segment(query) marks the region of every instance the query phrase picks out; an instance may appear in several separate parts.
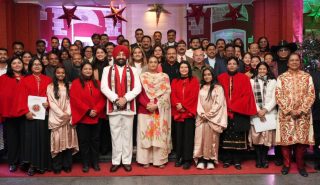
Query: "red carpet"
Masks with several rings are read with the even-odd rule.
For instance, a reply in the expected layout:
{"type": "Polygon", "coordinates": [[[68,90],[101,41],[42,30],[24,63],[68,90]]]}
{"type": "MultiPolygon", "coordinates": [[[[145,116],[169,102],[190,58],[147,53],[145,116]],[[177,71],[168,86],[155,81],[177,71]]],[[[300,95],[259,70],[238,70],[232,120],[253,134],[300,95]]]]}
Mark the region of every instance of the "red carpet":
{"type": "MultiPolygon", "coordinates": [[[[86,177],[84,176],[91,177],[114,176],[169,176],[192,175],[228,175],[251,174],[280,174],[281,168],[282,167],[276,166],[271,161],[268,169],[260,169],[255,167],[255,161],[247,161],[242,164],[242,170],[236,170],[233,165],[228,168],[223,168],[221,163],[213,170],[199,170],[194,166],[188,170],[183,170],[181,166],[181,168],[175,168],[173,162],[168,163],[166,167],[163,169],[156,168],[151,166],[147,169],[145,169],[137,164],[138,163],[133,163],[133,168],[132,172],[125,172],[123,168],[121,168],[115,173],[110,173],[109,170],[111,163],[100,163],[101,172],[95,172],[91,167],[89,173],[82,173],[82,165],[78,163],[73,165],[72,173],[61,172],[61,174],[57,175],[52,172],[47,172],[44,174],[37,174],[33,177],[86,177]]],[[[0,164],[0,177],[27,177],[26,173],[19,170],[13,174],[8,171],[8,164],[0,164]]],[[[295,163],[293,163],[289,173],[298,173],[295,163]]],[[[317,172],[312,168],[307,166],[307,172],[311,173],[317,172]]]]}

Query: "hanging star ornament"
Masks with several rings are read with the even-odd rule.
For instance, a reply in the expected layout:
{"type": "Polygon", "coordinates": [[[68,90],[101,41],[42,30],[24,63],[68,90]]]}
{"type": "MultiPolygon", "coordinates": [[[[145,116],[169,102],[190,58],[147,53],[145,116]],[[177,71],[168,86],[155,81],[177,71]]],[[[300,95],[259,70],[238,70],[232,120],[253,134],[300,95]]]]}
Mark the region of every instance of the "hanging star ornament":
{"type": "Polygon", "coordinates": [[[162,4],[153,4],[153,7],[148,10],[148,12],[156,12],[156,19],[157,25],[158,25],[161,13],[164,13],[171,14],[170,12],[165,9],[164,9],[162,4]]]}
{"type": "Polygon", "coordinates": [[[126,7],[123,8],[119,10],[120,9],[117,9],[111,5],[110,6],[111,10],[111,14],[105,16],[104,18],[112,18],[113,20],[113,26],[115,27],[118,21],[123,21],[127,22],[127,21],[122,15],[122,14],[126,7]]]}
{"type": "Polygon", "coordinates": [[[65,14],[57,18],[60,19],[64,19],[68,22],[67,23],[69,29],[71,22],[72,19],[77,20],[81,20],[80,18],[75,15],[74,14],[76,10],[77,6],[74,7],[70,9],[68,9],[64,6],[62,6],[64,13],[65,14]]]}
{"type": "Polygon", "coordinates": [[[233,23],[234,24],[235,24],[237,19],[243,17],[242,13],[241,15],[240,13],[241,7],[242,9],[242,4],[241,4],[237,7],[235,8],[231,6],[233,5],[229,4],[228,3],[229,12],[223,17],[230,18],[231,18],[233,23]]]}
{"type": "Polygon", "coordinates": [[[208,18],[207,14],[202,11],[203,9],[203,5],[190,5],[192,10],[192,12],[188,14],[185,18],[188,17],[194,17],[196,21],[196,24],[199,25],[200,19],[202,17],[208,18]]]}

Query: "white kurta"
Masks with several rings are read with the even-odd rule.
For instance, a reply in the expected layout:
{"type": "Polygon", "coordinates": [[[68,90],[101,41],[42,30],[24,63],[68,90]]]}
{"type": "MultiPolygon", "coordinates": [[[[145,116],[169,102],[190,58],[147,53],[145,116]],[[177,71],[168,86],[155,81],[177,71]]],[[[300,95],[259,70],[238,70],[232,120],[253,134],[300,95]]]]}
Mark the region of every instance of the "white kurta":
{"type": "MultiPolygon", "coordinates": [[[[108,79],[110,68],[111,66],[106,66],[103,71],[101,83],[101,92],[111,101],[107,101],[107,113],[109,116],[110,127],[112,140],[112,164],[117,165],[121,164],[131,164],[132,156],[132,143],[133,123],[133,119],[136,112],[136,106],[134,110],[135,111],[127,110],[114,111],[110,113],[108,112],[109,102],[114,102],[118,98],[118,94],[117,94],[109,88],[109,83],[108,79]]],[[[131,67],[134,78],[134,88],[130,91],[127,92],[124,96],[128,102],[134,101],[135,106],[135,100],[136,96],[140,94],[141,90],[141,85],[137,70],[133,67],[131,67]]],[[[117,66],[119,71],[120,79],[120,82],[122,78],[122,74],[124,67],[117,66]]]]}

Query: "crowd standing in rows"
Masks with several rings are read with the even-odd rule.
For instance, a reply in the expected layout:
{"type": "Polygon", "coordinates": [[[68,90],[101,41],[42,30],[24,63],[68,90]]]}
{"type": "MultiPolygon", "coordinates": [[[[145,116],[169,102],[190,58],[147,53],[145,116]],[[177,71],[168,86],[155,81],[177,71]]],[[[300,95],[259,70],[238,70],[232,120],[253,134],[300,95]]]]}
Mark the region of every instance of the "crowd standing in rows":
{"type": "Polygon", "coordinates": [[[214,169],[221,160],[225,169],[233,165],[238,171],[242,169],[243,156],[252,148],[256,152],[256,168],[269,168],[268,152],[271,147],[275,147],[275,164],[282,167],[281,174],[289,174],[293,154],[300,174],[304,177],[308,176],[303,157],[308,146],[314,145],[315,169],[320,170],[320,119],[319,115],[320,107],[319,93],[320,83],[320,66],[309,73],[302,71],[301,56],[295,52],[297,48],[296,44],[281,40],[278,45],[270,47],[267,37],[262,37],[245,48],[243,41],[238,38],[229,43],[220,38],[214,43],[210,43],[208,39],[191,38],[188,44],[182,40],[176,42],[176,30],[167,30],[167,43],[162,43],[162,32],[155,31],[152,37],[145,35],[141,28],[135,31],[136,42],[130,45],[123,35],[117,36],[117,45],[111,42],[106,34],[92,34],[93,46],[86,46],[78,39],[72,44],[68,38],[64,38],[61,43],[57,37],[51,37],[51,49],[46,53],[46,43],[42,40],[36,41],[36,54],[25,51],[23,42],[13,42],[13,55],[9,57],[7,48],[0,48],[0,103],[0,113],[4,134],[3,140],[6,147],[10,172],[15,172],[19,166],[30,176],[52,170],[58,175],[62,170],[68,173],[72,171],[72,155],[79,152],[83,166],[82,171],[87,173],[91,168],[100,172],[99,155],[112,150],[112,165],[109,172],[116,172],[121,166],[128,172],[132,170],[132,154],[136,151],[136,161],[145,169],[151,165],[164,169],[170,155],[176,156],[175,166],[188,170],[194,163],[198,169],[214,169]],[[29,96],[47,97],[47,102],[41,105],[48,111],[45,120],[34,119],[34,111],[40,107],[28,107],[29,96]],[[269,124],[276,123],[276,127],[257,132],[257,124],[269,124]]]}

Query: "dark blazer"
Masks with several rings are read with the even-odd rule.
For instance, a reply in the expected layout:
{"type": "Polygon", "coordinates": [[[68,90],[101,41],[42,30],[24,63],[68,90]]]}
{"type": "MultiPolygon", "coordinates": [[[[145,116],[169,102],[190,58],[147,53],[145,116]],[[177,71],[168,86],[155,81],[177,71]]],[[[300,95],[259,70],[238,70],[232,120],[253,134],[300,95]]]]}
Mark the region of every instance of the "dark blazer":
{"type": "MultiPolygon", "coordinates": [[[[214,69],[215,74],[218,76],[223,73],[227,72],[227,60],[224,58],[216,57],[216,61],[214,69]]],[[[243,62],[239,61],[239,63],[238,72],[239,72],[243,71],[244,67],[244,66],[243,62]]]]}
{"type": "Polygon", "coordinates": [[[315,101],[312,108],[313,118],[313,120],[320,121],[320,101],[319,97],[320,89],[320,71],[313,71],[311,72],[310,73],[310,74],[312,77],[314,85],[315,91],[315,101]]]}

